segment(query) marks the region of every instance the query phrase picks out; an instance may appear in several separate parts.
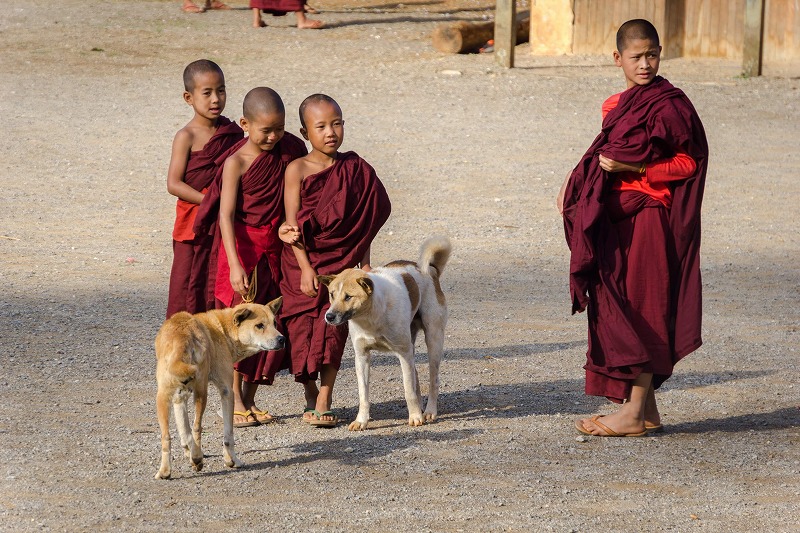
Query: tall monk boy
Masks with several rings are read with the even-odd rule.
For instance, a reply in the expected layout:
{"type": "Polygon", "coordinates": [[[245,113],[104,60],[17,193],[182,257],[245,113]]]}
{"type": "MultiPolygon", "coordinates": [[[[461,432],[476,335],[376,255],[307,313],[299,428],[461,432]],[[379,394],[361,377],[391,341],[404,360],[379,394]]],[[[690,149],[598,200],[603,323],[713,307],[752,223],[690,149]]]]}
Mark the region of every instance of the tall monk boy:
{"type": "Polygon", "coordinates": [[[314,94],[305,99],[300,106],[301,133],[313,148],[308,155],[291,163],[286,170],[285,200],[286,222],[281,226],[280,237],[286,243],[282,255],[282,271],[281,292],[284,298],[282,318],[289,341],[291,358],[291,371],[304,387],[306,405],[303,420],[315,426],[335,426],[339,419],[331,410],[333,386],[340,366],[348,332],[347,326],[329,326],[323,317],[330,304],[326,288],[318,283],[316,275],[336,274],[345,269],[359,267],[370,270],[370,249],[373,239],[390,215],[391,205],[385,189],[372,167],[354,152],[339,153],[344,137],[344,122],[339,105],[328,95],[314,94]]]}
{"type": "MultiPolygon", "coordinates": [[[[283,197],[285,171],[290,162],[307,153],[304,142],[290,133],[285,133],[285,110],[282,100],[274,90],[266,87],[258,87],[248,92],[243,103],[243,117],[240,122],[247,136],[230,150],[218,179],[201,208],[195,228],[209,228],[215,219],[218,205],[221,243],[216,266],[214,295],[217,308],[231,307],[245,300],[264,304],[279,296],[280,254],[283,246],[278,237],[278,228],[284,218],[283,197]]],[[[269,413],[256,407],[255,396],[259,384],[271,384],[277,371],[288,366],[284,350],[270,352],[261,352],[236,364],[234,376],[234,427],[245,427],[270,422],[274,419],[269,413]]]]}
{"type": "Polygon", "coordinates": [[[586,369],[586,394],[604,396],[622,406],[613,414],[577,420],[574,425],[581,433],[602,436],[640,436],[663,429],[654,391],[672,374],[675,363],[701,346],[700,214],[708,159],[708,146],[702,122],[687,96],[658,74],[661,48],[655,27],[646,20],[638,19],[626,22],[618,29],[614,61],[624,74],[628,89],[607,99],[603,106],[602,130],[574,170],[568,176],[557,201],[564,217],[566,238],[571,251],[570,286],[573,313],[588,309],[589,340],[586,369]]]}
{"type": "Polygon", "coordinates": [[[242,139],[243,133],[239,126],[222,115],[226,102],[225,78],[221,69],[215,62],[203,59],[192,62],[185,69],[183,75],[185,90],[183,94],[184,101],[194,109],[194,115],[190,122],[175,134],[167,178],[167,191],[177,197],[176,218],[173,230],[173,248],[174,256],[170,279],[167,312],[167,318],[179,311],[194,313],[207,311],[206,287],[212,240],[205,234],[195,234],[192,229],[199,205],[215,177],[218,169],[217,158],[242,139]]]}

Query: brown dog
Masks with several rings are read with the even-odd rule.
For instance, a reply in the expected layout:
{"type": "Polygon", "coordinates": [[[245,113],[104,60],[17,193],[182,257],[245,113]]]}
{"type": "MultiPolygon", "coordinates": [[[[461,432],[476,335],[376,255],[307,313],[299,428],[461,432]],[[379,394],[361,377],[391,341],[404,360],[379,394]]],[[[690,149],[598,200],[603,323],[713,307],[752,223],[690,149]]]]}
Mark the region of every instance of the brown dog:
{"type": "Polygon", "coordinates": [[[195,471],[201,471],[203,464],[203,453],[201,448],[202,418],[206,406],[209,380],[218,388],[221,398],[224,425],[223,456],[227,467],[237,468],[243,465],[234,452],[233,421],[233,363],[260,352],[284,348],[285,339],[275,328],[275,316],[283,301],[280,297],[266,305],[244,304],[231,308],[210,311],[193,315],[185,312],[176,313],[162,325],[154,342],[157,361],[156,375],[158,386],[156,405],[161,435],[162,463],[154,478],[167,479],[171,476],[171,461],[169,421],[169,404],[172,403],[183,449],[195,471]],[[195,408],[194,423],[190,430],[186,401],[193,392],[195,408]]]}

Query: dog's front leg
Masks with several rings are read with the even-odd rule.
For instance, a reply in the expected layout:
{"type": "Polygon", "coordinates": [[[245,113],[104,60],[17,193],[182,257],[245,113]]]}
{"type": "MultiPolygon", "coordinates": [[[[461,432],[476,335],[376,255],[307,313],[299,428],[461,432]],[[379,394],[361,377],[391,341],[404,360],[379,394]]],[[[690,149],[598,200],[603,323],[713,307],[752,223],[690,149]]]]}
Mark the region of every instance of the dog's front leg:
{"type": "Polygon", "coordinates": [[[233,376],[231,367],[231,373],[223,375],[221,382],[216,384],[219,391],[222,405],[224,430],[223,435],[223,456],[226,466],[233,468],[240,468],[243,464],[236,455],[234,448],[233,416],[234,402],[232,387],[233,376]]]}
{"type": "Polygon", "coordinates": [[[358,386],[359,398],[359,410],[356,418],[349,426],[349,431],[360,431],[367,428],[370,416],[369,391],[370,362],[371,356],[370,350],[365,350],[361,342],[356,341],[354,344],[355,356],[355,366],[358,386]]]}
{"type": "Polygon", "coordinates": [[[409,420],[408,422],[410,426],[419,426],[423,425],[424,421],[421,405],[421,397],[418,377],[414,361],[414,350],[412,344],[408,349],[402,352],[398,351],[397,354],[400,361],[403,378],[404,391],[409,413],[409,420]]]}
{"type": "Polygon", "coordinates": [[[171,476],[171,441],[169,429],[169,406],[170,400],[169,396],[160,391],[157,394],[156,404],[157,406],[157,415],[161,433],[161,460],[160,467],[155,476],[155,479],[169,479],[171,476]]]}

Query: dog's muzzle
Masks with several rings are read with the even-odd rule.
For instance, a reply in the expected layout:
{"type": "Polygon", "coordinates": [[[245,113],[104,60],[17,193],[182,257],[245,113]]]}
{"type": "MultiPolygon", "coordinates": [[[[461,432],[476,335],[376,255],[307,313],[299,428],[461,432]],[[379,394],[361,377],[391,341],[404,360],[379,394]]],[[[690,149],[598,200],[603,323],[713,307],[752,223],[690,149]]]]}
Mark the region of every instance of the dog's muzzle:
{"type": "Polygon", "coordinates": [[[349,312],[343,313],[334,312],[329,310],[325,315],[325,321],[329,324],[335,326],[340,325],[344,323],[349,319],[351,315],[349,312]]]}
{"type": "Polygon", "coordinates": [[[284,335],[279,335],[268,345],[261,347],[266,351],[276,350],[283,349],[286,343],[284,335]]]}

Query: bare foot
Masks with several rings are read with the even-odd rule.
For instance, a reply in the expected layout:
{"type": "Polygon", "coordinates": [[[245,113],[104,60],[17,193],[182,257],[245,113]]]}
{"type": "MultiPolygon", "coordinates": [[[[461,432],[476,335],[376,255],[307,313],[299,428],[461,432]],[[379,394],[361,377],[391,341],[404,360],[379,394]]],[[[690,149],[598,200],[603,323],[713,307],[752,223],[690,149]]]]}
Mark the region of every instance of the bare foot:
{"type": "Polygon", "coordinates": [[[257,408],[255,404],[249,408],[255,418],[259,423],[263,424],[272,423],[275,419],[268,411],[264,410],[263,411],[257,408]]]}
{"type": "Polygon", "coordinates": [[[589,433],[598,436],[638,436],[646,434],[643,420],[640,420],[623,413],[618,412],[611,415],[605,416],[596,416],[578,421],[575,426],[579,425],[589,433]]]}
{"type": "Polygon", "coordinates": [[[231,7],[218,0],[215,0],[210,2],[206,2],[205,8],[208,10],[228,10],[232,9],[231,7]]]}
{"type": "Polygon", "coordinates": [[[264,19],[260,19],[256,22],[257,21],[254,21],[253,26],[255,28],[260,28],[267,27],[267,24],[262,20],[264,19]]]}
{"type": "Polygon", "coordinates": [[[297,28],[301,29],[322,29],[325,25],[323,21],[317,20],[306,19],[306,20],[302,22],[298,22],[297,28]]]}
{"type": "Polygon", "coordinates": [[[190,0],[185,0],[182,7],[182,10],[187,13],[203,13],[206,9],[200,7],[195,4],[190,0]]]}
{"type": "Polygon", "coordinates": [[[320,11],[306,4],[304,4],[304,9],[305,13],[312,14],[318,14],[319,12],[320,11]]]}
{"type": "Polygon", "coordinates": [[[260,424],[253,414],[249,411],[234,411],[233,422],[234,427],[237,428],[256,426],[260,424]]]}

